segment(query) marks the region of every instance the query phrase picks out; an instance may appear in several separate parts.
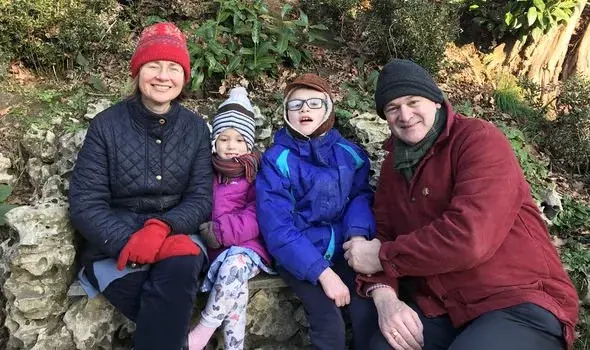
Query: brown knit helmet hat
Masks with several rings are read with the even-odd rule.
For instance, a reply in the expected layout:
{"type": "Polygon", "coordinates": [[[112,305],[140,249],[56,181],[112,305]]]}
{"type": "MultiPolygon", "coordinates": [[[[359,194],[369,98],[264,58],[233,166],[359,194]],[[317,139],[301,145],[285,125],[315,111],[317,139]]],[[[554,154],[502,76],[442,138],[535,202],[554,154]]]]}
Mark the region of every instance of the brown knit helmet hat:
{"type": "Polygon", "coordinates": [[[333,128],[335,121],[335,113],[333,105],[333,97],[331,92],[331,88],[327,81],[315,74],[311,73],[306,73],[298,77],[286,86],[284,93],[284,118],[287,127],[291,133],[293,135],[300,138],[313,138],[321,135],[333,128]],[[292,127],[288,119],[288,112],[286,106],[288,99],[292,92],[299,88],[308,88],[322,92],[326,95],[327,105],[327,109],[324,120],[313,133],[307,136],[303,135],[292,127]]]}

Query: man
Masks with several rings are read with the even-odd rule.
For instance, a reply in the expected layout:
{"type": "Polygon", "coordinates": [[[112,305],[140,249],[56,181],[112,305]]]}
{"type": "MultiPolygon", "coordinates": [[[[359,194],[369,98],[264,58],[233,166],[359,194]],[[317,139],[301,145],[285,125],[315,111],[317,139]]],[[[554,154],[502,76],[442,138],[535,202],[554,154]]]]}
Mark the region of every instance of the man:
{"type": "Polygon", "coordinates": [[[389,153],[382,166],[374,207],[377,224],[377,238],[370,241],[357,241],[344,243],[345,257],[357,273],[357,292],[373,299],[378,310],[380,330],[373,338],[369,349],[446,349],[457,350],[478,349],[527,350],[571,348],[574,338],[574,327],[578,317],[578,297],[549,238],[548,232],[532,199],[529,188],[509,143],[500,130],[488,122],[456,114],[428,73],[412,61],[395,59],[385,66],[379,77],[375,96],[377,113],[387,121],[392,134],[385,146],[389,153]]]}

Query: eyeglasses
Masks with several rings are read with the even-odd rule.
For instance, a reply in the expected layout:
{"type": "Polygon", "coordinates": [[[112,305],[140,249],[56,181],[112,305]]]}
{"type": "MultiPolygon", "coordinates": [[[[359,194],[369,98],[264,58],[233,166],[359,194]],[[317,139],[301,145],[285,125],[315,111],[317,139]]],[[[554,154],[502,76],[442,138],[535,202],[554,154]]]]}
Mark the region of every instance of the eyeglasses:
{"type": "Polygon", "coordinates": [[[296,111],[300,110],[303,106],[304,102],[311,109],[319,109],[323,107],[326,102],[324,99],[318,98],[310,98],[305,100],[299,99],[288,100],[286,105],[288,110],[291,111],[296,111]]]}

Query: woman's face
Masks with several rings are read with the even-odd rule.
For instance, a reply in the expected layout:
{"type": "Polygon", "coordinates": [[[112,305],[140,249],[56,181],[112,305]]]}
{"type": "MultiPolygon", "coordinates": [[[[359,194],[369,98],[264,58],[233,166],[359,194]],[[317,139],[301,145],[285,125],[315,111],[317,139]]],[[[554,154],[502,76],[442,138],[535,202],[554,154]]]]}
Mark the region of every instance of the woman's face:
{"type": "Polygon", "coordinates": [[[144,105],[153,112],[159,114],[167,112],[170,106],[171,101],[178,97],[182,90],[184,83],[184,70],[180,64],[170,61],[152,61],[143,65],[139,72],[138,87],[140,91],[144,105]]]}

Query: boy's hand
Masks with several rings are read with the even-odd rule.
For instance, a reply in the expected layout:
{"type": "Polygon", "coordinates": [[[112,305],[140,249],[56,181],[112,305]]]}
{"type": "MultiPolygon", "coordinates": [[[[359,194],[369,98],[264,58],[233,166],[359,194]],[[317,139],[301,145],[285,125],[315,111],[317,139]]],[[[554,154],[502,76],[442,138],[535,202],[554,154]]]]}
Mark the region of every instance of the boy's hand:
{"type": "Polygon", "coordinates": [[[323,289],[327,296],[335,302],[336,306],[341,307],[348,305],[350,302],[350,293],[348,288],[343,282],[339,276],[330,268],[326,268],[319,276],[319,281],[323,289]]]}

